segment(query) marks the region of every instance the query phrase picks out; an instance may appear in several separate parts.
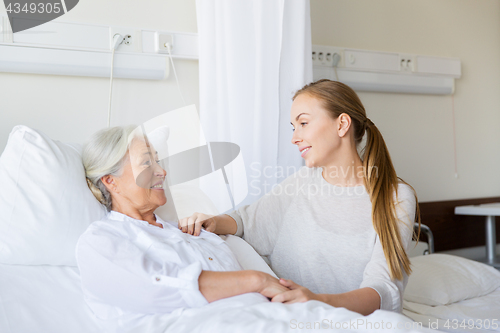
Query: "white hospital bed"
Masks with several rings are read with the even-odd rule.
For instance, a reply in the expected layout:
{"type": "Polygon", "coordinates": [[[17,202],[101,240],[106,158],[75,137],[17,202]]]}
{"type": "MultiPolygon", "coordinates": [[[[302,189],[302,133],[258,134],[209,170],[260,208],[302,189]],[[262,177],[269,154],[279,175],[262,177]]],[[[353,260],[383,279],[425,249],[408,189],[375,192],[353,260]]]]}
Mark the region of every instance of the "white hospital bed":
{"type": "MultiPolygon", "coordinates": [[[[83,170],[77,147],[53,141],[43,134],[20,125],[12,131],[8,144],[0,159],[0,212],[0,291],[0,333],[64,332],[79,333],[103,332],[102,328],[85,303],[80,288],[80,276],[74,258],[74,248],[77,238],[96,217],[103,213],[87,188],[82,174],[83,170]]],[[[244,295],[215,302],[199,309],[180,309],[169,315],[142,316],[138,326],[128,327],[126,331],[135,332],[291,332],[301,331],[298,323],[306,324],[326,320],[337,325],[363,320],[367,323],[391,323],[391,332],[431,332],[435,331],[419,327],[404,315],[378,310],[367,318],[342,308],[334,308],[316,301],[291,305],[270,303],[248,304],[244,295]]],[[[234,236],[225,239],[245,269],[259,269],[274,274],[258,254],[244,241],[234,236]]],[[[418,303],[412,304],[405,301],[405,315],[421,322],[432,316],[441,319],[455,310],[456,304],[447,305],[446,310],[432,311],[428,315],[418,303]]],[[[467,300],[469,307],[479,303],[500,309],[499,303],[493,303],[496,293],[489,293],[485,296],[467,300]]],[[[176,208],[183,211],[211,209],[211,204],[203,205],[203,195],[194,198],[195,205],[176,208]]],[[[414,273],[410,279],[420,271],[427,275],[425,260],[414,268],[414,273]]],[[[431,258],[435,255],[430,255],[416,258],[431,258]]],[[[454,312],[458,316],[465,314],[454,312]]]]}

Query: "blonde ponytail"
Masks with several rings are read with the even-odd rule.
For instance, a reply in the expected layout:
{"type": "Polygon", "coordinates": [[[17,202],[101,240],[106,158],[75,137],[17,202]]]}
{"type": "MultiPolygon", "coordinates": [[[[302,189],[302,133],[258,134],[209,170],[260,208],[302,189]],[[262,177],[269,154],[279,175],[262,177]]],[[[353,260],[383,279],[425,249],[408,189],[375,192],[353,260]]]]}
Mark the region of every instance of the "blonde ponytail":
{"type": "MultiPolygon", "coordinates": [[[[414,192],[413,188],[397,176],[388,150],[381,134],[377,127],[367,118],[366,127],[367,141],[362,158],[365,176],[365,186],[372,202],[372,216],[374,228],[379,236],[392,278],[402,280],[403,276],[402,268],[409,276],[411,273],[410,261],[404,248],[400,235],[399,228],[399,223],[394,202],[394,193],[397,201],[398,195],[398,184],[401,182],[411,187],[414,192]]],[[[416,221],[420,224],[420,216],[417,198],[416,215],[416,221]]]]}
{"type": "MultiPolygon", "coordinates": [[[[366,112],[358,96],[349,86],[336,81],[320,80],[307,85],[298,91],[293,98],[294,99],[301,94],[307,94],[322,101],[324,107],[335,120],[343,113],[348,114],[352,119],[354,139],[358,146],[361,142],[366,132],[367,142],[361,157],[363,162],[365,186],[369,194],[372,205],[372,219],[374,228],[378,235],[382,245],[392,279],[403,280],[403,270],[409,276],[411,272],[410,261],[403,245],[399,231],[400,225],[396,210],[396,203],[398,199],[398,184],[401,182],[407,185],[402,179],[398,178],[384,140],[380,132],[373,122],[366,117],[366,112]]],[[[420,215],[417,196],[414,190],[410,185],[415,195],[416,201],[416,209],[415,222],[418,222],[420,231],[420,215]]],[[[419,234],[413,236],[418,240],[419,234]]]]}

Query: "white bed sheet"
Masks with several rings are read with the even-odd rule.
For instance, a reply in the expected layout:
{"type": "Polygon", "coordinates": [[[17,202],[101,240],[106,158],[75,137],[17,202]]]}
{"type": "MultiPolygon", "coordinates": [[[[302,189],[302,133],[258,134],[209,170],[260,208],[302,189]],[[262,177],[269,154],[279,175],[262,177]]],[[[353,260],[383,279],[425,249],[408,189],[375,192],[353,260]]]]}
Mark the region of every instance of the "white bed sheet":
{"type": "Polygon", "coordinates": [[[458,302],[443,306],[432,306],[406,301],[403,302],[403,313],[417,322],[421,322],[427,327],[429,323],[436,323],[439,330],[450,332],[465,332],[469,333],[474,332],[500,332],[500,288],[491,293],[486,295],[458,302]],[[471,319],[477,324],[478,328],[468,328],[459,327],[464,319],[466,324],[471,319]],[[491,324],[493,319],[497,319],[498,328],[493,329],[491,324]],[[485,320],[490,320],[490,325],[489,329],[485,328],[485,320]],[[449,320],[449,328],[445,327],[447,320],[449,320]],[[454,325],[453,320],[455,319],[458,325],[454,325]]]}
{"type": "Polygon", "coordinates": [[[77,267],[63,266],[28,266],[0,264],[0,333],[40,333],[44,332],[51,333],[86,333],[101,332],[97,323],[93,319],[91,311],[84,302],[83,295],[81,290],[79,273],[77,267]]]}
{"type": "MultiPolygon", "coordinates": [[[[307,323],[327,321],[339,325],[344,325],[344,331],[386,331],[382,329],[369,329],[369,322],[375,327],[383,321],[386,329],[389,322],[394,328],[399,322],[403,329],[390,329],[391,332],[436,332],[432,330],[415,328],[414,324],[404,315],[378,310],[367,318],[343,308],[335,308],[317,301],[287,305],[276,303],[262,302],[258,294],[247,294],[218,301],[198,309],[180,309],[169,315],[139,316],[133,321],[134,325],[128,327],[127,332],[232,332],[288,332],[313,331],[306,328],[307,323]],[[297,327],[302,321],[304,329],[293,329],[293,318],[297,327]],[[355,323],[359,323],[358,329],[354,330],[355,323]]],[[[80,280],[77,267],[55,266],[20,266],[0,264],[0,333],[37,333],[41,332],[60,333],[90,333],[103,331],[84,302],[80,287],[80,280]]],[[[329,331],[324,328],[319,331],[329,331]]]]}

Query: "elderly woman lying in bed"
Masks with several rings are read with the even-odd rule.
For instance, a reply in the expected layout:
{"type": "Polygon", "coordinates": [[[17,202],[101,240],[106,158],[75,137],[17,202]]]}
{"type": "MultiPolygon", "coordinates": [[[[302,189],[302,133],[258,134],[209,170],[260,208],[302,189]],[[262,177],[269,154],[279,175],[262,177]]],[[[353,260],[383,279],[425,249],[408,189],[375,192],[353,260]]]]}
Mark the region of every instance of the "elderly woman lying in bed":
{"type": "Polygon", "coordinates": [[[76,252],[86,302],[98,318],[106,320],[120,317],[127,313],[139,313],[144,314],[167,313],[183,307],[198,307],[219,299],[252,292],[260,299],[263,295],[269,298],[287,290],[276,278],[258,271],[242,270],[231,251],[221,238],[203,230],[198,237],[183,233],[177,227],[160,219],[154,212],[160,206],[164,205],[167,201],[163,188],[166,173],[158,163],[157,153],[146,138],[134,134],[133,128],[116,127],[97,132],[83,150],[83,159],[89,187],[98,200],[108,208],[109,213],[105,219],[93,223],[79,239],[76,252]]]}

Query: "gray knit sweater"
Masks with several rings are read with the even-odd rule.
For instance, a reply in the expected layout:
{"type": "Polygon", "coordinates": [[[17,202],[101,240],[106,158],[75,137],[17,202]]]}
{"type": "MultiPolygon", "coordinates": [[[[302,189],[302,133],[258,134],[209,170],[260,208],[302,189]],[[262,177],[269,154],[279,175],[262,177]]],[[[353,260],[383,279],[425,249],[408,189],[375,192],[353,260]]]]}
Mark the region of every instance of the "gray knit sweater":
{"type": "MultiPolygon", "coordinates": [[[[405,273],[403,281],[391,280],[387,263],[379,238],[373,227],[371,216],[372,207],[369,196],[364,186],[342,187],[331,185],[322,177],[322,168],[311,168],[303,167],[253,204],[242,207],[229,214],[237,222],[238,228],[236,235],[244,238],[262,256],[266,256],[274,272],[280,277],[292,280],[316,293],[326,293],[333,294],[346,292],[365,287],[370,287],[377,291],[382,299],[380,309],[401,312],[403,295],[408,278],[405,273]]],[[[400,183],[398,190],[398,200],[397,211],[400,222],[400,233],[406,252],[411,244],[416,201],[413,192],[409,186],[400,183]]]]}

